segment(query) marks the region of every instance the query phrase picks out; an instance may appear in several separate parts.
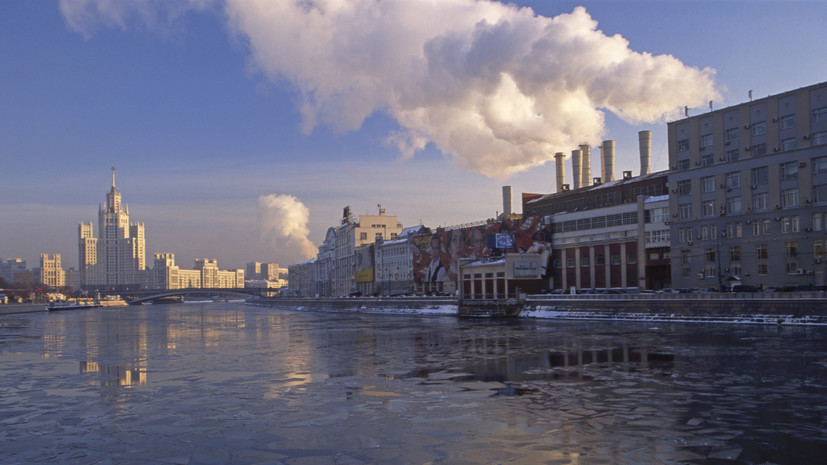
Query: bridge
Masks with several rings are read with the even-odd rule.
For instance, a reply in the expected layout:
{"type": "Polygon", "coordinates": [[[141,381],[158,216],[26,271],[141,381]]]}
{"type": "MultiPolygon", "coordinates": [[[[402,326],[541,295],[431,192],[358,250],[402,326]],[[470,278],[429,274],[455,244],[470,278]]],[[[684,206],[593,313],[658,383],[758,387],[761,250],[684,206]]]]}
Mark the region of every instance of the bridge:
{"type": "Polygon", "coordinates": [[[252,297],[266,297],[278,293],[279,289],[267,288],[188,288],[184,289],[168,289],[164,290],[156,289],[150,289],[138,291],[130,291],[125,298],[130,305],[135,305],[150,301],[171,297],[200,296],[206,297],[227,296],[243,297],[247,298],[252,297]]]}

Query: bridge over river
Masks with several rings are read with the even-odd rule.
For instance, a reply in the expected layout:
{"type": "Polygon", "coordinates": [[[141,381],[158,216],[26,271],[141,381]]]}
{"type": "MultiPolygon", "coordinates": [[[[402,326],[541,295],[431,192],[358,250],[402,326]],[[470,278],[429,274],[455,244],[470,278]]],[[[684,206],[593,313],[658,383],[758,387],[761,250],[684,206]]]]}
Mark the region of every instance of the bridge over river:
{"type": "Polygon", "coordinates": [[[195,296],[212,298],[219,297],[240,297],[244,298],[257,297],[267,297],[277,293],[279,289],[265,288],[189,288],[185,289],[168,289],[164,290],[156,289],[151,289],[135,291],[131,291],[125,296],[125,300],[131,305],[135,305],[157,300],[175,297],[180,297],[195,296]]]}

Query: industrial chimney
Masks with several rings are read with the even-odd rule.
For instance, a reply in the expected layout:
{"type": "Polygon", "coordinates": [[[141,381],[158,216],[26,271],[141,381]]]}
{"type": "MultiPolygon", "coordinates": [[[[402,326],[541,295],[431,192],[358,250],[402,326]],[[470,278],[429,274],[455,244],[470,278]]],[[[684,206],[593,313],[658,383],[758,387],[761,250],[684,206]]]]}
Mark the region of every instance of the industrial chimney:
{"type": "Polygon", "coordinates": [[[505,216],[512,214],[512,186],[502,186],[503,204],[503,212],[505,216]]]}
{"type": "Polygon", "coordinates": [[[640,160],[641,166],[640,175],[644,175],[649,174],[650,170],[651,135],[651,130],[639,131],[639,138],[640,160]]]}
{"type": "Polygon", "coordinates": [[[572,172],[573,183],[573,187],[575,190],[581,187],[581,150],[573,150],[571,153],[572,172]]]}
{"type": "Polygon", "coordinates": [[[555,154],[556,170],[556,180],[557,192],[561,192],[563,188],[565,181],[564,158],[565,156],[563,152],[558,152],[555,154]]]}
{"type": "Polygon", "coordinates": [[[582,171],[581,177],[582,181],[581,184],[584,188],[591,184],[590,159],[590,148],[588,144],[581,144],[580,147],[581,155],[582,159],[581,163],[582,171]]]}
{"type": "Polygon", "coordinates": [[[602,173],[603,182],[609,182],[614,181],[614,160],[615,140],[606,140],[602,142],[601,151],[602,173]]]}

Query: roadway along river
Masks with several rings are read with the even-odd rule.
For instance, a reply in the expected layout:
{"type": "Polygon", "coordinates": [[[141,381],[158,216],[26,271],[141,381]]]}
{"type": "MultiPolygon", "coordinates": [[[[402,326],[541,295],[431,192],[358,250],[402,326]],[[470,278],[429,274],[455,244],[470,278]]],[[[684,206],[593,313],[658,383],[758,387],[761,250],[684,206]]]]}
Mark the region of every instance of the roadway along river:
{"type": "Polygon", "coordinates": [[[469,321],[447,316],[401,315],[285,311],[228,303],[143,306],[1,316],[0,326],[0,459],[3,463],[246,464],[627,464],[822,463],[827,454],[827,327],[541,321],[469,321]]]}

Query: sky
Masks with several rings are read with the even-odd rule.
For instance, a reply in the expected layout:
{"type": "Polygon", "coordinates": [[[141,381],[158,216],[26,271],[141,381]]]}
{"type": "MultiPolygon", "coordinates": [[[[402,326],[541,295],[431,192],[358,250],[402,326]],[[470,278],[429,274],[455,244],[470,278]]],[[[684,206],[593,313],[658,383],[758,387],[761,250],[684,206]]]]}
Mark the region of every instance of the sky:
{"type": "MultiPolygon", "coordinates": [[[[97,223],[97,211],[111,185],[111,166],[132,221],[145,224],[148,263],[155,253],[174,252],[178,266],[190,267],[195,258],[217,258],[220,269],[234,269],[254,260],[289,265],[313,257],[329,227],[338,225],[345,205],[358,214],[377,214],[379,204],[404,225],[449,226],[493,218],[503,210],[502,185],[513,186],[515,212],[521,212],[520,194],[556,192],[553,154],[609,139],[616,140],[615,176],[628,169],[639,175],[637,131],[652,130],[652,171],[667,169],[666,122],[681,118],[685,106],[694,114],[746,102],[750,89],[755,99],[827,80],[827,63],[821,49],[827,21],[827,1],[571,1],[365,0],[133,0],[0,1],[0,258],[22,258],[35,268],[41,253],[61,253],[64,268],[77,267],[77,228],[80,221],[97,223]]],[[[599,150],[592,149],[592,174],[599,177],[599,150]]],[[[566,161],[566,182],[571,182],[571,167],[566,161]]]]}

